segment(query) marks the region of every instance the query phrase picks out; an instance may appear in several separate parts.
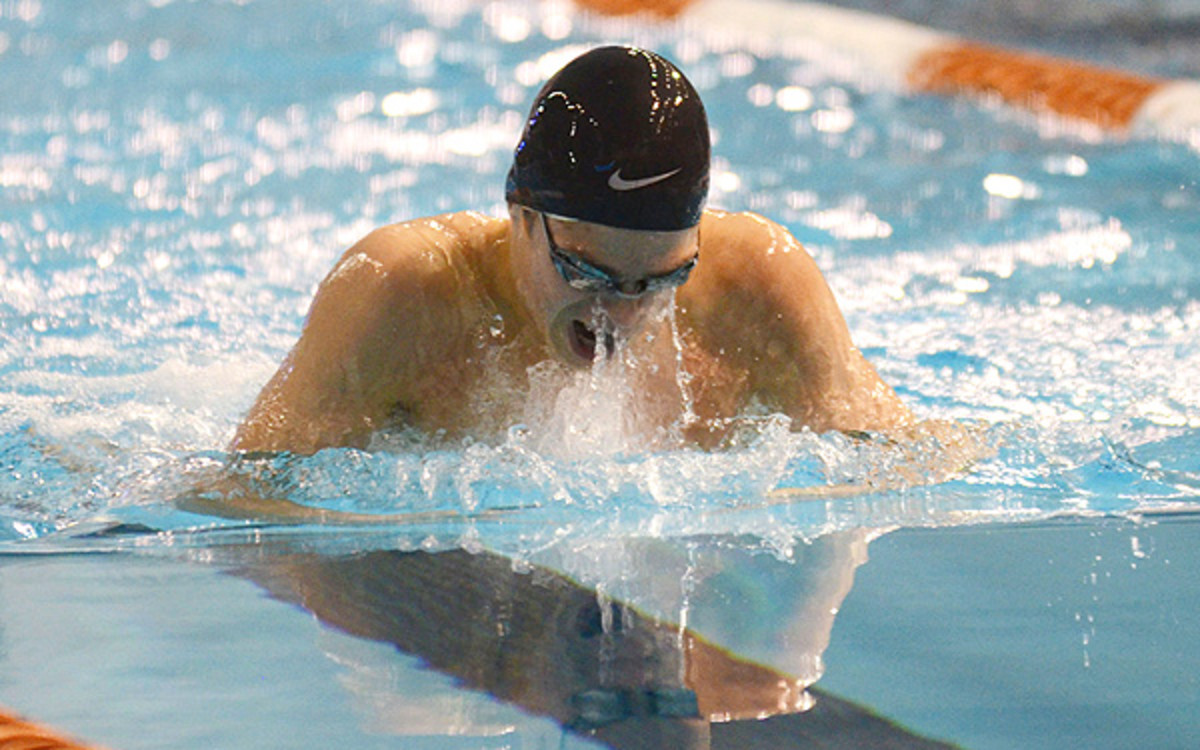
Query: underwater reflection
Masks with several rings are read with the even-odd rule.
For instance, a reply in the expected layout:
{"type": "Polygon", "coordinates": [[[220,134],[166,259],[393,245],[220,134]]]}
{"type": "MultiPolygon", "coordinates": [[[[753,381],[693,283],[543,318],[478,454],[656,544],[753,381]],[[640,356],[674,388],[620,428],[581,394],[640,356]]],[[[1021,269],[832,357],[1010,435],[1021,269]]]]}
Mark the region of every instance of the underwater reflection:
{"type": "MultiPolygon", "coordinates": [[[[660,539],[611,542],[546,556],[547,560],[533,565],[487,551],[367,551],[337,556],[306,551],[294,540],[270,540],[232,550],[234,571],[264,587],[273,597],[306,608],[328,626],[360,638],[391,644],[470,690],[482,691],[528,712],[551,718],[569,731],[615,748],[804,747],[812,746],[926,748],[948,747],[909,733],[858,706],[812,689],[836,611],[849,589],[855,568],[865,560],[867,534],[857,531],[820,538],[793,561],[744,550],[736,539],[716,537],[678,542],[660,539]]],[[[368,697],[376,711],[390,703],[375,695],[368,697]]]]}

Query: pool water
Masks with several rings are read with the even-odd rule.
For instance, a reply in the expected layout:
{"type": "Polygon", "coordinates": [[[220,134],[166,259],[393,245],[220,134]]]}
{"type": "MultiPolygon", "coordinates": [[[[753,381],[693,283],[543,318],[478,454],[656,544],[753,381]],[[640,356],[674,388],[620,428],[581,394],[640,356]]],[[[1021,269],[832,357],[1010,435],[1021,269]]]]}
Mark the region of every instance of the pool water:
{"type": "MultiPolygon", "coordinates": [[[[835,736],[878,730],[867,710],[921,735],[970,747],[1188,747],[1200,735],[1195,558],[1200,487],[1200,135],[1121,135],[991,104],[908,94],[821,43],[747,47],[700,23],[597,19],[558,2],[363,2],[297,6],[277,0],[65,4],[0,0],[0,703],[110,747],[547,747],[587,745],[504,680],[557,674],[538,654],[579,645],[563,633],[490,681],[449,663],[434,634],[469,656],[474,630],[437,617],[452,584],[499,632],[521,632],[512,606],[595,595],[605,638],[614,627],[611,604],[698,632],[725,654],[814,685],[816,711],[843,698],[862,709],[835,736]],[[411,441],[242,463],[301,504],[407,518],[352,527],[254,525],[180,510],[170,500],[227,461],[223,451],[245,411],[297,336],[314,288],[344,249],[375,226],[452,209],[503,212],[503,177],[529,101],[547,73],[590,44],[635,41],[677,60],[703,94],[715,137],[712,206],[760,212],[787,225],[822,266],[861,349],[920,417],[978,422],[992,451],[961,476],[931,485],[907,483],[886,445],[791,430],[780,417],[754,416],[725,451],[649,446],[622,432],[620,373],[583,373],[551,410],[495,441],[442,446],[411,441]]],[[[1128,2],[1086,19],[1109,59],[1148,74],[1197,76],[1174,35],[1157,44],[1128,29],[1128,2]]],[[[959,32],[983,34],[971,7],[949,15],[959,32]]],[[[1028,33],[1027,44],[1072,53],[1079,44],[1028,33]]],[[[1186,6],[1164,3],[1160,23],[1186,23],[1186,6]]],[[[1030,25],[1020,18],[1001,30],[1010,44],[1030,25]]],[[[904,13],[928,19],[929,4],[905,3],[904,13]]],[[[656,641],[666,675],[674,652],[656,641]]]]}

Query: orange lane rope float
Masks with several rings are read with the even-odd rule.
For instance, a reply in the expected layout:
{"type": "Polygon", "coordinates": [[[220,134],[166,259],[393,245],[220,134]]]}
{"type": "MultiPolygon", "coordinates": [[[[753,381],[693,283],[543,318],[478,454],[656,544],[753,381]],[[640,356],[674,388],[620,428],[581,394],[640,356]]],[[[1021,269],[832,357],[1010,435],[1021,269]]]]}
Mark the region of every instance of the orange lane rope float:
{"type": "Polygon", "coordinates": [[[699,31],[713,33],[728,42],[788,54],[804,47],[798,44],[809,40],[855,61],[905,90],[942,94],[996,97],[1011,105],[1119,131],[1135,130],[1167,135],[1196,134],[1200,129],[1200,81],[1154,78],[1052,56],[985,45],[905,21],[864,12],[797,0],[577,0],[578,4],[600,14],[619,15],[642,12],[661,18],[678,17],[699,31]]]}
{"type": "Polygon", "coordinates": [[[25,721],[0,710],[0,750],[96,750],[72,740],[44,727],[25,721]]]}
{"type": "Polygon", "coordinates": [[[964,42],[939,46],[919,56],[908,74],[908,82],[917,90],[953,94],[964,93],[994,95],[1015,106],[1050,111],[1065,117],[1090,122],[1111,129],[1125,129],[1132,125],[1139,111],[1149,98],[1167,82],[1162,80],[1144,77],[1052,57],[964,42]]]}
{"type": "Polygon", "coordinates": [[[695,0],[578,0],[578,4],[598,13],[609,15],[628,15],[643,12],[666,18],[674,17],[690,5],[695,0]]]}

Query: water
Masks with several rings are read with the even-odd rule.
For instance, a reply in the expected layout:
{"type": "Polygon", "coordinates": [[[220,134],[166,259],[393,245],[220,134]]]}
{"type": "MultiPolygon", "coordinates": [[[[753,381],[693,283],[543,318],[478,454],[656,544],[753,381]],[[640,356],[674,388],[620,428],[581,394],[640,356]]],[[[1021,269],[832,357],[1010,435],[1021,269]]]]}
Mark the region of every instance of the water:
{"type": "MultiPolygon", "coordinates": [[[[436,646],[402,641],[401,631],[438,623],[450,639],[475,637],[435,618],[374,620],[369,605],[384,596],[438,608],[450,595],[422,566],[429,559],[485,566],[436,569],[501,632],[522,633],[519,604],[578,605],[572,580],[597,593],[600,630],[612,637],[614,605],[689,627],[732,654],[873,709],[919,733],[975,747],[1186,746],[1196,727],[1194,554],[1200,446],[1200,197],[1195,140],[1125,137],[980,103],[909,96],[819,45],[774,55],[732,47],[710,28],[589,19],[558,3],[378,3],[300,8],[277,2],[131,2],[90,6],[0,0],[0,543],[0,702],[114,747],[315,747],[337,742],[418,747],[570,745],[534,698],[441,664],[436,646]],[[838,297],[859,347],[921,417],[979,422],[994,452],[951,481],[913,487],[885,445],[793,431],[771,414],[752,418],[726,450],[710,453],[624,441],[613,378],[580,379],[552,411],[495,441],[431,446],[399,436],[387,446],[245,462],[236,469],[307,506],[409,517],[346,527],[255,525],[183,511],[168,501],[226,463],[223,451],[246,408],[296,338],[314,288],[344,249],[376,225],[458,208],[503,211],[502,178],[526,108],[543,75],[586,45],[617,40],[641,42],[677,60],[703,93],[716,136],[713,205],[758,211],[784,223],[814,255],[838,297]],[[472,595],[458,571],[471,569],[484,587],[472,595]],[[321,602],[341,591],[360,591],[361,601],[321,602]],[[850,483],[862,492],[820,492],[850,483]]],[[[1148,73],[1194,76],[1175,39],[1146,42],[1118,15],[1087,19],[1115,60],[1148,73]]],[[[582,648],[568,628],[501,676],[537,672],[540,653],[582,648]]],[[[651,629],[657,653],[664,685],[682,668],[666,634],[651,629]]],[[[738,705],[711,678],[698,696],[737,715],[738,705]]],[[[1063,52],[1071,45],[1027,35],[1063,52]]]]}

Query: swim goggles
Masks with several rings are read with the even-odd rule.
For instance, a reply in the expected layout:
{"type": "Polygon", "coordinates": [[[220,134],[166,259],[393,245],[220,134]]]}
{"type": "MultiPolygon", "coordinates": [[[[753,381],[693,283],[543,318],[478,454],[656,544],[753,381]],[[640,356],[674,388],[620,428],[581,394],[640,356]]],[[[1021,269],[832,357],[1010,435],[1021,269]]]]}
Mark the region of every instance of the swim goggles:
{"type": "Polygon", "coordinates": [[[554,240],[548,223],[547,214],[539,212],[547,242],[552,263],[559,274],[571,288],[584,293],[612,295],[623,298],[635,298],[684,284],[698,261],[698,254],[694,256],[677,268],[662,274],[629,281],[621,281],[611,273],[563,250],[554,240]]]}

